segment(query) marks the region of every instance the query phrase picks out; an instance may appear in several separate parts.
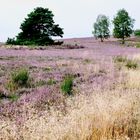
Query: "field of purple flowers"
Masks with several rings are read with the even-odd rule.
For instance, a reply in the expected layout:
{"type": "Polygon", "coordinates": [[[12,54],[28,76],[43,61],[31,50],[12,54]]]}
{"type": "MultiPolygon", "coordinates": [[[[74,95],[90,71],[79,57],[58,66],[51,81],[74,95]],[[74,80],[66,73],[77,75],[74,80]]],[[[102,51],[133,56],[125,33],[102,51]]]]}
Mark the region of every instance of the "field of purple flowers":
{"type": "Polygon", "coordinates": [[[31,48],[16,46],[6,46],[2,45],[0,48],[0,139],[3,140],[23,140],[72,140],[111,140],[115,139],[126,140],[124,139],[136,140],[140,139],[140,96],[139,92],[140,86],[140,66],[140,49],[135,47],[134,42],[129,41],[127,45],[121,45],[117,40],[113,39],[108,40],[102,43],[92,38],[77,38],[73,39],[65,39],[64,42],[63,48],[54,46],[46,48],[35,49],[32,45],[31,48]],[[72,78],[72,83],[70,91],[65,92],[64,86],[62,86],[69,74],[72,78]],[[22,79],[21,78],[18,74],[20,72],[24,75],[22,79]]]}

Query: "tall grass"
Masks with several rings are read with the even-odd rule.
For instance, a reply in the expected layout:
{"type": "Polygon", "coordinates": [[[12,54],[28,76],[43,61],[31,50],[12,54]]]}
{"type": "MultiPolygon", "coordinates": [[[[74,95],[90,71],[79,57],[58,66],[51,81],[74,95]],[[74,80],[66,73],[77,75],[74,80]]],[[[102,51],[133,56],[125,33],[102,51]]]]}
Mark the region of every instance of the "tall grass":
{"type": "Polygon", "coordinates": [[[66,114],[67,115],[63,115],[63,111],[57,111],[53,107],[48,113],[47,108],[42,117],[35,114],[31,114],[30,118],[19,128],[16,126],[14,122],[1,122],[0,130],[0,138],[3,139],[20,139],[20,138],[36,140],[40,138],[44,140],[112,140],[116,139],[123,140],[127,139],[138,140],[140,137],[139,135],[140,131],[140,96],[139,92],[133,90],[123,91],[115,90],[117,91],[106,91],[102,92],[98,91],[95,92],[89,96],[83,95],[78,95],[70,99],[67,99],[67,106],[66,110],[68,110],[66,114]]]}

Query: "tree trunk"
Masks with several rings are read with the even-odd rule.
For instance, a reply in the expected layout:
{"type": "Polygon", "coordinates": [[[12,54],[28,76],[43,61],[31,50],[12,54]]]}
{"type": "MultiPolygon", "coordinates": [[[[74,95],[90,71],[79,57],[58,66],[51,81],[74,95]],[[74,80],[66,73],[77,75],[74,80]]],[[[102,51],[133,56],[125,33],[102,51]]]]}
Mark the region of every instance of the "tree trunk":
{"type": "Polygon", "coordinates": [[[122,40],[122,44],[125,44],[125,38],[123,36],[122,40]]]}
{"type": "Polygon", "coordinates": [[[101,36],[101,42],[103,42],[103,38],[101,36]]]}

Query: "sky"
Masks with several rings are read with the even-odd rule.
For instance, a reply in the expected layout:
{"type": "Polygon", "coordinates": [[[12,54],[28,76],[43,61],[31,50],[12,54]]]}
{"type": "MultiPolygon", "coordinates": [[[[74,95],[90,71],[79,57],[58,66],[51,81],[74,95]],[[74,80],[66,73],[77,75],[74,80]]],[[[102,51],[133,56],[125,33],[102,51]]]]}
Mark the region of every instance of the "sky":
{"type": "MultiPolygon", "coordinates": [[[[27,16],[34,8],[39,7],[49,8],[53,13],[55,15],[54,18],[55,23],[59,24],[64,30],[64,38],[88,37],[92,36],[93,24],[96,20],[97,16],[100,14],[104,14],[109,17],[109,18],[111,22],[113,18],[116,14],[118,10],[123,8],[127,10],[130,16],[134,19],[135,19],[135,24],[134,29],[140,28],[140,21],[139,12],[140,0],[0,0],[0,42],[4,42],[6,41],[8,37],[15,37],[20,31],[19,26],[20,28],[20,25],[27,16]]],[[[112,25],[110,28],[112,29],[112,25]]]]}

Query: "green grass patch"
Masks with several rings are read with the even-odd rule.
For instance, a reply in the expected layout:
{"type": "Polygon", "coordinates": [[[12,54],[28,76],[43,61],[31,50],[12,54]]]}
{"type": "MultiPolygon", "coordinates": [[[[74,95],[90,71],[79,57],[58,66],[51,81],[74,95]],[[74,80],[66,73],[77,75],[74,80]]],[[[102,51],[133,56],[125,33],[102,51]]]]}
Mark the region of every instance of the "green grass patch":
{"type": "Polygon", "coordinates": [[[72,95],[73,81],[73,76],[71,75],[66,75],[63,80],[61,84],[61,89],[65,96],[66,95],[72,95]]]}

